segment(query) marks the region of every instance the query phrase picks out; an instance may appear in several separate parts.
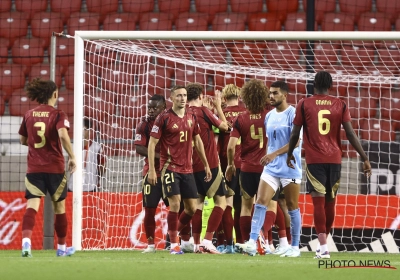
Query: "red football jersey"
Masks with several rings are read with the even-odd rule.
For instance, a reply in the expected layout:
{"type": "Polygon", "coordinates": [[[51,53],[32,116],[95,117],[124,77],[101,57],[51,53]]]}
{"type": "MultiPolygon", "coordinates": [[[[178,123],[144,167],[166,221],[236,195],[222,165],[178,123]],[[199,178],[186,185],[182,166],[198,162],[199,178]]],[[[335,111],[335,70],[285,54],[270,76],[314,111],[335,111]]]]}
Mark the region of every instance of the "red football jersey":
{"type": "MultiPolygon", "coordinates": [[[[141,120],[136,130],[135,141],[135,145],[139,145],[148,148],[148,145],[150,137],[150,133],[152,129],[155,120],[151,120],[146,117],[141,120]]],[[[160,163],[159,159],[155,159],[155,166],[157,173],[157,177],[161,177],[160,168],[160,163]]],[[[148,173],[149,167],[148,159],[149,158],[145,157],[145,164],[143,170],[143,176],[144,176],[148,173]]],[[[156,153],[160,153],[160,142],[155,146],[155,151],[156,153]]]]}
{"type": "Polygon", "coordinates": [[[62,153],[62,148],[58,133],[58,129],[65,128],[69,129],[70,125],[67,116],[64,112],[46,104],[43,104],[26,112],[24,116],[19,130],[19,134],[28,138],[27,140],[28,146],[27,169],[27,173],[61,173],[65,172],[65,166],[64,157],[62,153]]]}
{"type": "Polygon", "coordinates": [[[326,163],[341,164],[342,153],[341,146],[341,125],[352,120],[346,103],[341,99],[327,95],[319,94],[300,100],[296,108],[296,115],[293,124],[299,126],[303,126],[303,133],[306,164],[321,163],[326,163]]]}
{"type": "Polygon", "coordinates": [[[231,137],[241,138],[241,171],[247,172],[251,172],[262,173],[263,167],[260,163],[260,159],[266,154],[267,140],[264,124],[265,116],[270,111],[266,109],[262,113],[256,114],[252,114],[248,111],[241,114],[234,120],[233,130],[231,133],[231,137]]]}
{"type": "MultiPolygon", "coordinates": [[[[216,143],[214,137],[215,135],[212,129],[212,126],[219,127],[222,121],[205,106],[197,107],[192,106],[190,108],[195,115],[199,125],[200,129],[200,136],[202,140],[204,147],[205,153],[210,169],[215,168],[219,166],[219,161],[216,143]]],[[[204,166],[196,151],[193,155],[193,172],[204,171],[204,166]]]]}
{"type": "Polygon", "coordinates": [[[193,149],[192,142],[194,136],[200,133],[200,129],[196,117],[191,110],[187,110],[182,118],[177,115],[172,109],[169,109],[160,114],[156,119],[151,131],[150,136],[160,139],[160,169],[166,168],[171,171],[184,174],[193,173],[192,162],[193,149]]]}
{"type": "MultiPolygon", "coordinates": [[[[230,136],[230,132],[220,132],[218,140],[218,144],[219,154],[222,170],[225,170],[227,166],[227,147],[229,142],[230,136]]],[[[229,106],[223,109],[224,114],[227,121],[233,124],[234,119],[239,115],[246,111],[244,107],[236,105],[234,106],[229,106]]],[[[236,146],[235,151],[234,164],[236,168],[240,168],[241,163],[241,159],[240,157],[241,153],[241,149],[240,140],[236,146]]]]}

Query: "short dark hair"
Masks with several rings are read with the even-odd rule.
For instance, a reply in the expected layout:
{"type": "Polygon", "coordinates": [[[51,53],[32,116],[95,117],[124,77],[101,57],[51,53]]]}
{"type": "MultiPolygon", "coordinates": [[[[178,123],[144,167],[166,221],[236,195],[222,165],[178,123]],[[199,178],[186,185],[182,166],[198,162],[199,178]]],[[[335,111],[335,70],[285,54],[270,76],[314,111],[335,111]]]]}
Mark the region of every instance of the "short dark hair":
{"type": "Polygon", "coordinates": [[[165,104],[165,97],[161,95],[156,94],[150,97],[152,98],[148,99],[150,100],[162,103],[163,104],[165,104]]]}
{"type": "Polygon", "coordinates": [[[282,91],[288,93],[289,91],[289,89],[288,85],[285,81],[279,80],[274,82],[269,86],[271,87],[278,88],[282,91]]]}
{"type": "Polygon", "coordinates": [[[91,129],[92,127],[92,121],[88,118],[84,118],[83,121],[83,126],[87,128],[87,129],[91,129]]]}
{"type": "Polygon", "coordinates": [[[201,84],[197,83],[190,83],[186,85],[187,95],[187,100],[190,101],[198,99],[200,95],[201,95],[203,91],[203,87],[201,84]]]}
{"type": "Polygon", "coordinates": [[[52,97],[53,93],[57,90],[57,86],[56,85],[53,81],[49,80],[43,80],[39,78],[34,78],[27,86],[27,94],[28,98],[32,101],[36,101],[40,104],[47,104],[49,99],[52,97]]]}
{"type": "Polygon", "coordinates": [[[329,89],[332,87],[333,82],[331,74],[325,71],[320,71],[315,75],[314,82],[314,87],[318,93],[325,93],[329,89]]]}
{"type": "Polygon", "coordinates": [[[186,87],[182,85],[176,85],[172,87],[171,90],[171,94],[175,92],[176,90],[184,88],[182,89],[186,89],[186,87]]]}

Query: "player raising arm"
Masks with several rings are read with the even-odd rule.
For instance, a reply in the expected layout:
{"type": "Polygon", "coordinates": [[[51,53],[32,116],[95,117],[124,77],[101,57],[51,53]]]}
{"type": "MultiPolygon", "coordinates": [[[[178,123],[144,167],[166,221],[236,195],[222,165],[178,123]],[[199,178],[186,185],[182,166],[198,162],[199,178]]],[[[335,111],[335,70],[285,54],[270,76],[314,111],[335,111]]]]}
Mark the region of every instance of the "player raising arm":
{"type": "Polygon", "coordinates": [[[340,134],[342,124],[349,141],[359,154],[363,163],[364,174],[369,178],[371,174],[371,167],[367,157],[352,127],[350,114],[347,105],[343,100],[329,95],[329,90],[332,86],[332,77],[327,71],[320,71],[315,76],[314,83],[315,95],[301,100],[296,107],[296,115],[293,122],[294,126],[290,138],[287,161],[287,165],[293,169],[296,162],[293,152],[298,141],[301,128],[303,128],[307,183],[306,181],[307,192],[311,193],[314,207],[314,222],[321,248],[320,249],[320,254],[317,250],[316,258],[331,258],[327,246],[327,238],[334,220],[335,212],[335,198],[339,187],[342,155],[340,134]]]}

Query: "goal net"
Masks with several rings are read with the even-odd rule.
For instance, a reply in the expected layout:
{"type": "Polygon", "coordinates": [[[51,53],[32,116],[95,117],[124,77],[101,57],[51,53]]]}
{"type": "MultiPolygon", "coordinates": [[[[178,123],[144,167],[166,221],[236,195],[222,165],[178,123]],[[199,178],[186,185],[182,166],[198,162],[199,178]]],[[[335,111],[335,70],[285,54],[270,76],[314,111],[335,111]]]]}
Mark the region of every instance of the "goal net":
{"type": "MultiPolygon", "coordinates": [[[[101,144],[105,160],[105,173],[100,179],[99,192],[82,192],[82,170],[78,170],[74,180],[74,212],[73,243],[79,249],[115,249],[142,248],[146,243],[143,225],[143,218],[141,190],[144,159],[135,152],[134,142],[136,125],[146,113],[147,100],[154,94],[162,94],[168,101],[171,85],[193,82],[202,84],[206,95],[213,96],[215,90],[221,89],[227,84],[235,84],[240,87],[248,80],[253,78],[262,80],[268,85],[277,80],[285,80],[289,85],[288,103],[295,106],[299,100],[312,93],[312,79],[317,70],[328,70],[335,80],[331,94],[345,100],[350,110],[353,126],[372,163],[372,178],[368,181],[362,176],[362,166],[357,154],[342,132],[343,161],[340,187],[337,198],[336,215],[329,243],[330,251],[354,251],[397,252],[400,245],[399,223],[400,195],[399,137],[400,123],[400,83],[398,63],[400,58],[398,32],[338,32],[169,32],[128,32],[82,31],[75,34],[75,80],[74,151],[81,166],[88,163],[82,150],[82,118],[89,118],[93,123],[93,141],[101,144]]],[[[301,240],[302,251],[314,250],[316,245],[316,235],[313,226],[313,208],[310,196],[306,194],[303,180],[300,198],[300,207],[303,222],[301,240]]],[[[163,247],[167,229],[166,218],[167,209],[160,203],[156,218],[156,244],[159,249],[163,247]]]]}

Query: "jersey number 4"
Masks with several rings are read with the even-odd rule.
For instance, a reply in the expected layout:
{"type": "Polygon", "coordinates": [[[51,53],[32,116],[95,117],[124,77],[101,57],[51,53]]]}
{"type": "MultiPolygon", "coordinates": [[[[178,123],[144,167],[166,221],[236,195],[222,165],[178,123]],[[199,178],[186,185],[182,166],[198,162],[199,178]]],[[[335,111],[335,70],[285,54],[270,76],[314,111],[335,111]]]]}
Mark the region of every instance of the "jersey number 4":
{"type": "Polygon", "coordinates": [[[329,133],[330,129],[330,120],[324,117],[324,115],[328,115],[332,113],[328,110],[320,110],[318,113],[318,126],[319,132],[321,135],[325,135],[329,133]]]}
{"type": "Polygon", "coordinates": [[[260,144],[259,146],[261,150],[261,147],[262,149],[264,145],[263,144],[264,136],[263,132],[263,128],[259,127],[258,130],[258,134],[256,134],[254,123],[252,126],[251,124],[250,130],[251,138],[255,140],[259,140],[260,144]]]}

